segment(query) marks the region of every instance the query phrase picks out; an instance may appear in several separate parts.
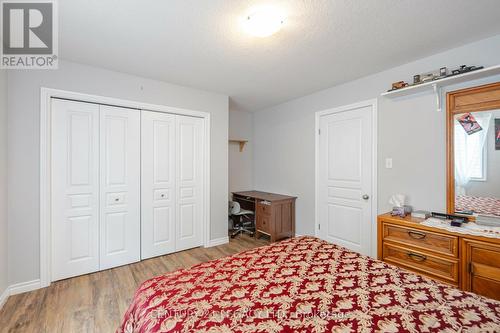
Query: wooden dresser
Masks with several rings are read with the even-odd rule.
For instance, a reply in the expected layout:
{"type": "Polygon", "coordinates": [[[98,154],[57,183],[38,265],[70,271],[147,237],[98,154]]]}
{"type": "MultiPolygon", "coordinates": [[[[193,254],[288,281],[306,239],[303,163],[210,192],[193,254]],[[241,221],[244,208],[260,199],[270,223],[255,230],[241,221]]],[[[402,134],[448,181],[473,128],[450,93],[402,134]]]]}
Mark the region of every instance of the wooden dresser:
{"type": "Polygon", "coordinates": [[[246,191],[244,192],[233,192],[233,200],[239,202],[242,208],[253,210],[255,211],[255,218],[256,230],[255,237],[259,237],[262,233],[270,236],[271,243],[284,238],[295,237],[295,203],[296,197],[272,193],[257,191],[246,191]]]}
{"type": "Polygon", "coordinates": [[[451,232],[437,228],[424,226],[419,223],[424,220],[410,217],[403,218],[393,217],[389,214],[383,214],[378,217],[378,258],[384,261],[466,290],[492,298],[500,300],[500,239],[475,236],[451,232]]]}

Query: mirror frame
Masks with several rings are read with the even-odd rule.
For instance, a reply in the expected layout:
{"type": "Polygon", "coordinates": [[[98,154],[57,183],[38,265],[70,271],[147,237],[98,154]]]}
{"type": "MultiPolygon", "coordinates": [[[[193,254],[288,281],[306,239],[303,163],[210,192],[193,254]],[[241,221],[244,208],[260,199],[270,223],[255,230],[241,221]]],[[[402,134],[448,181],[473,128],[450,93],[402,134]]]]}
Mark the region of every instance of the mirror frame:
{"type": "Polygon", "coordinates": [[[454,116],[461,113],[486,111],[500,109],[500,82],[454,91],[447,93],[446,122],[446,150],[447,160],[446,164],[447,182],[447,214],[455,214],[455,187],[454,148],[454,116]]]}

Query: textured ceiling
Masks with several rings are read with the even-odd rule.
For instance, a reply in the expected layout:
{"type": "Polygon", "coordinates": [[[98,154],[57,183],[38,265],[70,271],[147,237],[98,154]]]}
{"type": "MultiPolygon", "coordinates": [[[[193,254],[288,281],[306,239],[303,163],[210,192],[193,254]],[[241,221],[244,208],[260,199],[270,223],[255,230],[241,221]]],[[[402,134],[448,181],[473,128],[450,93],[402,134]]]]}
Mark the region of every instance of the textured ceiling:
{"type": "Polygon", "coordinates": [[[59,1],[60,33],[60,57],[64,59],[229,95],[232,107],[243,110],[255,111],[335,85],[476,40],[500,33],[500,0],[472,0],[327,0],[248,1],[226,0],[65,0],[59,1]],[[251,6],[263,3],[278,6],[286,12],[287,20],[282,30],[270,37],[262,39],[245,35],[238,22],[251,6]]]}

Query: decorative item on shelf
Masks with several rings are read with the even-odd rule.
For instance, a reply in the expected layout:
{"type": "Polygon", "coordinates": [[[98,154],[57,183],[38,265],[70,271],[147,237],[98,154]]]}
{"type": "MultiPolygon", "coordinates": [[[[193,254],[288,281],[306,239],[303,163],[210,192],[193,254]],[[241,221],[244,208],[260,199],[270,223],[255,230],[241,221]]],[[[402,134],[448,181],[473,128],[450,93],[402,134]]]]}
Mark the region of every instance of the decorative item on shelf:
{"type": "Polygon", "coordinates": [[[439,76],[432,72],[429,73],[421,74],[421,81],[422,83],[429,82],[434,80],[439,76]]]}
{"type": "Polygon", "coordinates": [[[447,78],[453,76],[479,70],[485,68],[482,66],[469,66],[463,65],[458,68],[453,70],[449,73],[447,66],[442,67],[438,70],[426,73],[420,74],[415,74],[413,77],[413,83],[409,84],[403,81],[394,82],[391,89],[387,91],[390,92],[404,88],[416,86],[421,84],[439,80],[447,78]]]}
{"type": "Polygon", "coordinates": [[[392,83],[392,89],[390,90],[395,90],[403,88],[409,86],[409,84],[403,81],[400,81],[392,83]]]}
{"type": "Polygon", "coordinates": [[[452,75],[457,75],[467,73],[472,71],[479,70],[485,68],[482,66],[477,67],[475,66],[470,66],[462,65],[457,69],[452,70],[451,76],[452,75]]]}
{"type": "Polygon", "coordinates": [[[439,70],[437,73],[438,77],[434,80],[426,82],[420,82],[422,78],[417,75],[414,76],[414,82],[408,86],[400,89],[391,89],[382,93],[381,96],[392,99],[417,94],[423,92],[433,92],[435,97],[436,105],[436,111],[441,112],[443,109],[442,104],[442,96],[443,98],[442,89],[445,87],[465,82],[494,76],[500,74],[500,64],[485,68],[470,66],[474,68],[468,72],[465,72],[459,75],[455,75],[451,74],[448,66],[448,74],[446,77],[442,77],[439,70]]]}
{"type": "Polygon", "coordinates": [[[446,78],[444,77],[448,76],[448,71],[447,67],[441,67],[439,71],[440,75],[439,74],[439,78],[446,78]]]}
{"type": "Polygon", "coordinates": [[[423,210],[416,210],[411,212],[411,216],[415,218],[419,218],[426,219],[430,217],[431,216],[431,212],[423,210]]]}

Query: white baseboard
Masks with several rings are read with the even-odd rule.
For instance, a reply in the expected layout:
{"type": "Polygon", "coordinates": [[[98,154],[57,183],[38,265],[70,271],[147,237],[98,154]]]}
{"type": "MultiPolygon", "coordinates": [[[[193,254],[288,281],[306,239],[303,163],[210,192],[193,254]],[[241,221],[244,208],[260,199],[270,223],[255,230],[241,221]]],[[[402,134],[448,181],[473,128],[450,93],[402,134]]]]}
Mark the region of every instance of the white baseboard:
{"type": "Polygon", "coordinates": [[[41,288],[41,283],[40,279],[36,279],[36,280],[29,281],[15,284],[7,287],[1,295],[0,293],[0,309],[1,309],[9,297],[10,296],[39,289],[41,288]]]}
{"type": "Polygon", "coordinates": [[[10,295],[14,295],[39,289],[41,288],[41,283],[40,279],[36,279],[36,280],[29,281],[15,284],[10,286],[9,288],[10,292],[10,295]]]}
{"type": "Polygon", "coordinates": [[[215,239],[210,240],[208,246],[209,247],[217,246],[229,243],[229,237],[227,236],[225,237],[223,237],[215,239]]]}
{"type": "Polygon", "coordinates": [[[0,309],[1,309],[7,300],[10,294],[10,289],[8,286],[0,296],[0,309]]]}

